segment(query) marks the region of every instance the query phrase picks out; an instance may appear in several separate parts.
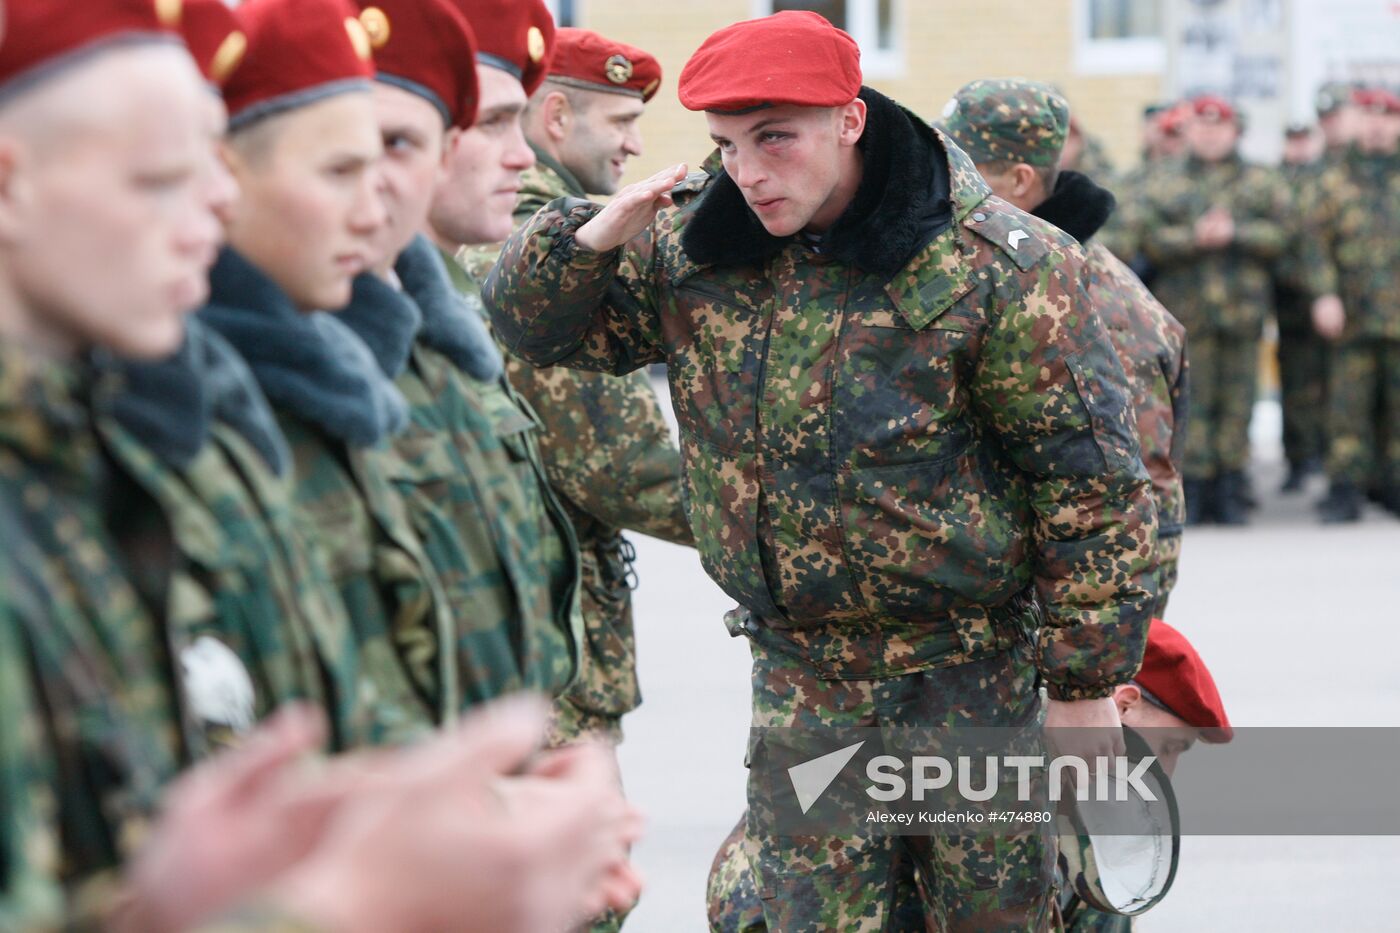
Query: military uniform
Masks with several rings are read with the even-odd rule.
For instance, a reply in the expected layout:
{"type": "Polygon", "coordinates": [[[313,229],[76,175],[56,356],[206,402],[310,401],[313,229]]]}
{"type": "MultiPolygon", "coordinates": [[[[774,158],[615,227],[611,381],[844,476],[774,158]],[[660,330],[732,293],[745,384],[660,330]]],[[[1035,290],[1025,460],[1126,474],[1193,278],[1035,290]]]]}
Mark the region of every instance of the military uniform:
{"type": "Polygon", "coordinates": [[[1306,239],[1318,234],[1311,222],[1313,190],[1326,163],[1281,165],[1280,172],[1292,200],[1287,226],[1287,244],[1274,269],[1274,299],[1279,333],[1278,355],[1283,421],[1284,454],[1290,466],[1290,488],[1297,488],[1297,481],[1320,466],[1327,448],[1326,414],[1329,344],[1314,329],[1311,313],[1313,298],[1304,279],[1306,239]]]}
{"type": "Polygon", "coordinates": [[[1331,440],[1326,470],[1334,485],[1360,491],[1376,473],[1394,508],[1400,509],[1400,250],[1400,155],[1355,153],[1343,165],[1330,168],[1319,181],[1319,215],[1329,220],[1325,236],[1313,241],[1308,273],[1313,294],[1339,294],[1347,314],[1346,329],[1334,352],[1330,392],[1331,440]]]}
{"type": "MultiPolygon", "coordinates": [[[[563,368],[540,369],[512,354],[507,361],[509,380],[543,421],[540,448],[552,487],[561,495],[580,538],[583,573],[581,597],[586,639],[579,679],[556,708],[556,731],[561,739],[588,730],[620,738],[620,717],[640,705],[631,596],[631,546],[621,534],[623,527],[679,544],[694,544],[679,493],[680,458],[645,370],[618,377],[563,368]]],[[[546,204],[559,197],[585,197],[581,186],[568,170],[537,148],[535,167],[524,174],[515,216],[521,225],[546,204]]],[[[464,250],[461,259],[474,278],[483,278],[499,254],[499,247],[464,250]]]]}
{"type": "Polygon", "coordinates": [[[1146,200],[1144,251],[1157,270],[1153,293],[1185,325],[1192,368],[1192,380],[1184,464],[1185,481],[1205,489],[1215,485],[1220,501],[1241,501],[1249,450],[1248,428],[1257,391],[1259,341],[1272,299],[1270,272],[1286,244],[1286,231],[1280,220],[1288,211],[1286,192],[1275,172],[1247,164],[1236,154],[1213,164],[1189,157],[1157,175],[1146,200]],[[1235,224],[1234,241],[1224,249],[1204,250],[1195,244],[1194,224],[1213,207],[1228,210],[1235,224]]]}
{"type": "Polygon", "coordinates": [[[111,497],[114,503],[129,503],[118,538],[148,605],[159,607],[172,646],[186,674],[183,684],[191,718],[204,741],[198,756],[226,743],[283,703],[300,699],[325,708],[334,747],[358,746],[372,739],[366,690],[346,612],[326,573],[322,556],[295,521],[283,471],[288,467],[283,439],[245,365],[222,340],[191,320],[182,352],[161,363],[125,363],[96,405],[96,424],[106,451],[120,470],[111,497]]]}
{"type": "MultiPolygon", "coordinates": [[[[511,239],[484,290],[506,344],[534,362],[621,373],[665,360],[681,428],[687,509],[706,570],[741,606],[726,619],[733,633],[749,636],[755,652],[754,719],[757,726],[928,721],[951,696],[935,688],[981,668],[992,685],[968,719],[981,725],[1019,724],[1036,715],[1036,671],[1058,700],[1103,696],[1135,671],[1152,598],[1154,512],[1127,405],[1125,379],[1096,317],[1073,310],[1087,307],[1081,250],[1057,231],[990,197],[966,156],[881,96],[867,89],[867,200],[857,194],[850,228],[835,227],[821,242],[767,237],[728,177],[694,176],[675,190],[676,204],[622,250],[596,255],[576,247],[572,234],[600,208],[567,200],[552,202],[511,239]],[[948,215],[940,232],[911,218],[926,210],[939,170],[949,179],[948,215]],[[891,697],[881,713],[858,702],[863,690],[891,697]],[[918,679],[926,705],[895,703],[918,679]],[[1040,620],[1037,599],[1046,607],[1036,648],[1020,649],[1040,620]],[[891,233],[902,223],[911,236],[896,244],[891,233]]],[[[890,839],[783,845],[752,824],[746,841],[770,923],[785,929],[880,926],[894,842],[890,839]],[[840,904],[835,891],[859,891],[859,904],[840,904]]],[[[999,864],[964,859],[968,887],[950,893],[942,908],[967,917],[1018,916],[1033,924],[1049,902],[1048,838],[1019,836],[999,864]],[[994,869],[1002,886],[984,886],[994,869]]]]}
{"type": "Polygon", "coordinates": [[[365,344],[328,315],[299,313],[280,289],[232,249],[225,249],[211,273],[211,301],[196,314],[204,324],[221,335],[244,357],[271,404],[292,455],[291,484],[298,517],[326,558],[330,577],[347,611],[362,669],[372,683],[373,735],[389,743],[413,737],[457,711],[456,670],[451,654],[451,622],[444,593],[402,499],[382,465],[386,439],[406,423],[405,401],[379,371],[365,344]]]}
{"type": "Polygon", "coordinates": [[[577,646],[577,547],[571,525],[545,484],[534,444],[537,421],[513,398],[499,352],[476,312],[467,307],[453,289],[439,252],[421,236],[401,255],[396,267],[402,290],[369,274],[358,277],[351,305],[335,315],[366,342],[381,367],[408,401],[409,421],[404,430],[368,454],[397,490],[442,585],[455,628],[454,649],[461,703],[474,704],[525,688],[555,695],[573,679],[577,646]]]}

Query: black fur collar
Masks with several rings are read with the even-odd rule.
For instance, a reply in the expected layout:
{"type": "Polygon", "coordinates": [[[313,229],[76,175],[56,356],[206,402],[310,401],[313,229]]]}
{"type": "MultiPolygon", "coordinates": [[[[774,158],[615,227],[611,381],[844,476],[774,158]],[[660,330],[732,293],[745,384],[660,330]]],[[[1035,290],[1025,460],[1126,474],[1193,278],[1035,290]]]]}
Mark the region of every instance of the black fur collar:
{"type": "Polygon", "coordinates": [[[124,428],[163,463],[177,470],[188,468],[196,458],[214,423],[221,422],[236,430],[255,449],[275,473],[282,474],[290,461],[286,443],[266,400],[247,364],[225,340],[195,318],[187,322],[185,343],[173,357],[156,363],[116,362],[112,365],[121,373],[121,390],[109,403],[111,413],[124,428]]]}
{"type": "Polygon", "coordinates": [[[407,403],[380,369],[372,353],[356,335],[332,315],[323,312],[301,313],[271,280],[234,250],[225,248],[210,275],[211,302],[197,313],[199,319],[223,336],[246,360],[270,402],[319,427],[331,436],[355,447],[369,446],[402,429],[408,421],[407,403]]]}
{"type": "Polygon", "coordinates": [[[1054,193],[1031,213],[1059,228],[1083,244],[1087,243],[1108,220],[1116,206],[1116,199],[1110,191],[1098,185],[1086,176],[1076,171],[1062,171],[1059,176],[1054,193]]]}
{"type": "Polygon", "coordinates": [[[366,272],[356,277],[350,304],[334,315],[359,337],[375,357],[382,371],[391,379],[396,379],[406,368],[410,351],[422,324],[422,315],[414,302],[399,290],[373,273],[366,272]]]}
{"type": "MultiPolygon", "coordinates": [[[[816,246],[822,253],[873,274],[892,276],[906,266],[912,256],[952,222],[946,155],[932,130],[916,116],[871,88],[862,88],[859,96],[867,104],[867,125],[859,144],[863,158],[862,181],[851,204],[816,246]]],[[[718,266],[760,264],[782,250],[793,239],[770,236],[745,201],[739,188],[722,170],[707,187],[681,237],[683,249],[698,264],[718,266]]]]}
{"type": "Polygon", "coordinates": [[[453,285],[442,255],[436,247],[423,236],[418,236],[398,258],[395,269],[407,293],[417,305],[422,315],[421,339],[429,346],[448,357],[457,367],[480,381],[493,382],[504,372],[503,356],[485,324],[484,310],[472,308],[453,285]]]}

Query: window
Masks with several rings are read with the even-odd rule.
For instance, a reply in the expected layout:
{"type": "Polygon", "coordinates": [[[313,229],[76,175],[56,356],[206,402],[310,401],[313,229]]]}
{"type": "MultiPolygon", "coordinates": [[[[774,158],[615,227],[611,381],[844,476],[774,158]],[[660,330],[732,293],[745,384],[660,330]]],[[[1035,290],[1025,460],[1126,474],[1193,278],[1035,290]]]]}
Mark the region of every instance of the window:
{"type": "Polygon", "coordinates": [[[578,8],[581,0],[545,0],[545,4],[553,16],[557,26],[564,27],[573,27],[579,25],[578,8]]]}
{"type": "Polygon", "coordinates": [[[902,51],[899,45],[901,4],[898,0],[753,0],[753,15],[757,17],[787,10],[808,10],[819,13],[835,25],[851,34],[861,49],[862,72],[867,78],[896,77],[903,73],[902,51]]]}
{"type": "Polygon", "coordinates": [[[1165,68],[1166,57],[1163,1],[1159,0],[1075,0],[1075,42],[1077,71],[1086,74],[1119,74],[1160,72],[1165,68]]]}

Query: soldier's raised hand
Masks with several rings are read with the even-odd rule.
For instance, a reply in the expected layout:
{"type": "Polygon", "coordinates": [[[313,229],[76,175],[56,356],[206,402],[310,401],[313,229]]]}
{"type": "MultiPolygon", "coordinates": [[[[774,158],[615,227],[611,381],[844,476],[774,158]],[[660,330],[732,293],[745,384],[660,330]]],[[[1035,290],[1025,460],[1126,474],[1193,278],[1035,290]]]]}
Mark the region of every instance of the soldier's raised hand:
{"type": "Polygon", "coordinates": [[[667,168],[645,180],[623,188],[602,211],[578,229],[575,235],[576,244],[594,252],[605,252],[618,247],[643,231],[651,223],[658,211],[672,203],[671,190],[687,173],[687,166],[682,163],[667,168]]]}
{"type": "Polygon", "coordinates": [[[1341,337],[1345,328],[1346,317],[1343,303],[1337,295],[1323,295],[1316,299],[1311,309],[1312,319],[1316,332],[1325,339],[1335,341],[1341,337]]]}

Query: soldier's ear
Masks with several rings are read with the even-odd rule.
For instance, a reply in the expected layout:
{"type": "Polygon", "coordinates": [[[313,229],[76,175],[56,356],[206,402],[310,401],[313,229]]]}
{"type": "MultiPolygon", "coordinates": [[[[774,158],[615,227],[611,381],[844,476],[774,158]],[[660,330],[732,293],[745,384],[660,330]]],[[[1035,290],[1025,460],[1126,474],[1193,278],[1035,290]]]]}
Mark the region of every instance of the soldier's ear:
{"type": "Polygon", "coordinates": [[[548,91],[540,102],[541,115],[545,132],[553,142],[558,143],[563,141],[568,135],[574,117],[573,108],[567,96],[559,91],[548,91]]]}
{"type": "Polygon", "coordinates": [[[854,146],[862,136],[865,128],[867,117],[867,107],[863,100],[857,98],[840,109],[839,139],[842,145],[854,146]]]}
{"type": "Polygon", "coordinates": [[[28,224],[26,220],[28,208],[32,201],[32,194],[25,171],[26,151],[22,143],[16,139],[0,136],[0,242],[7,244],[14,242],[22,236],[28,224]]]}
{"type": "Polygon", "coordinates": [[[1138,705],[1142,700],[1142,692],[1135,684],[1130,683],[1116,687],[1113,696],[1121,718],[1126,713],[1138,705]]]}

